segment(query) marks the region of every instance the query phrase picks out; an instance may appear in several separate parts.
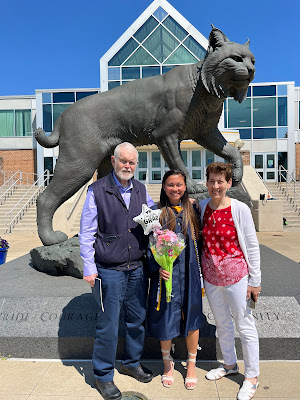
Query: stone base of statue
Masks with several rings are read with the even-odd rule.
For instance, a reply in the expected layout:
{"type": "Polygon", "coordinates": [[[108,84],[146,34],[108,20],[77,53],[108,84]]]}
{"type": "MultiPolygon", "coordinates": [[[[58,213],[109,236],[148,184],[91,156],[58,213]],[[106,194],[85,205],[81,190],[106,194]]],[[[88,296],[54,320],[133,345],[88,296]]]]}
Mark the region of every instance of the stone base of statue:
{"type": "MultiPolygon", "coordinates": [[[[29,254],[0,266],[0,353],[4,356],[10,355],[17,358],[80,359],[91,359],[94,339],[95,326],[98,310],[87,283],[80,279],[68,276],[55,276],[37,271],[32,265],[29,254]]],[[[260,338],[260,359],[271,360],[295,360],[300,359],[299,339],[300,335],[299,323],[300,319],[299,275],[299,264],[283,256],[264,246],[261,246],[263,291],[256,308],[253,312],[260,338]]],[[[222,359],[216,333],[213,315],[205,297],[204,301],[203,320],[199,343],[202,349],[198,354],[198,358],[204,360],[222,359]]],[[[146,337],[143,359],[161,359],[159,342],[155,339],[146,337]]],[[[187,352],[184,339],[179,337],[176,341],[175,358],[186,359],[187,352]]],[[[117,358],[120,359],[124,343],[124,326],[121,315],[117,358]]],[[[236,337],[238,359],[242,358],[240,340],[236,337]]]]}

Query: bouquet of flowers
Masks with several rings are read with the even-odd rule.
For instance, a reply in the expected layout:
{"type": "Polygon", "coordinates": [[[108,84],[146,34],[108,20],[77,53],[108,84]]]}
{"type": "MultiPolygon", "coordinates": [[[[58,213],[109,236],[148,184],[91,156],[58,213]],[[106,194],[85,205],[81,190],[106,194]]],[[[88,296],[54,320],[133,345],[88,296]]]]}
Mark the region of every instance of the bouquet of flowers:
{"type": "Polygon", "coordinates": [[[9,248],[9,243],[7,242],[8,241],[0,237],[0,247],[1,249],[8,248],[9,248]]]}
{"type": "MultiPolygon", "coordinates": [[[[181,233],[177,234],[170,230],[166,230],[154,229],[152,237],[151,235],[149,240],[150,244],[150,248],[154,257],[156,262],[164,269],[170,273],[170,278],[166,281],[165,279],[166,295],[166,301],[169,302],[171,301],[172,288],[172,276],[173,264],[176,259],[179,255],[185,248],[185,242],[184,237],[181,233]]],[[[158,301],[157,310],[160,310],[161,290],[162,279],[160,276],[159,284],[158,297],[158,301]]]]}

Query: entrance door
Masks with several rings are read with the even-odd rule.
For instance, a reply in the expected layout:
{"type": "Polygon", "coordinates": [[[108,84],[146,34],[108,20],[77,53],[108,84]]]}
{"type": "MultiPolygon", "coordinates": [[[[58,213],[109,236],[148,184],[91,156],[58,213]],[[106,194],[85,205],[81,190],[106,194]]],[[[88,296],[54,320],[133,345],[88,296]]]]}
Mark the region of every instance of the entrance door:
{"type": "Polygon", "coordinates": [[[254,167],[264,181],[271,182],[275,182],[276,180],[276,153],[255,153],[254,156],[254,167]]]}

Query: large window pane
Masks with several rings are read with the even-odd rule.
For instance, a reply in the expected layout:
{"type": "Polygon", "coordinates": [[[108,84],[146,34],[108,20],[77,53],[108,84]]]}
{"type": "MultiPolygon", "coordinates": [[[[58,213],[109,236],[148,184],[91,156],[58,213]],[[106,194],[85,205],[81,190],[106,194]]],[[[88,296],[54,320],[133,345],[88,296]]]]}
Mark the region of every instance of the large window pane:
{"type": "Polygon", "coordinates": [[[138,163],[139,168],[147,168],[147,152],[140,152],[138,153],[139,155],[139,165],[138,163]]]}
{"type": "Polygon", "coordinates": [[[130,55],[138,46],[138,44],[132,37],[112,58],[108,63],[109,66],[120,66],[130,55]]]}
{"type": "Polygon", "coordinates": [[[15,134],[17,136],[32,136],[31,115],[31,110],[16,110],[15,113],[15,129],[16,127],[15,134]]]}
{"type": "Polygon", "coordinates": [[[253,96],[275,96],[276,94],[276,87],[275,85],[271,85],[269,86],[253,86],[252,88],[253,92],[253,96]]]}
{"type": "Polygon", "coordinates": [[[254,98],[253,101],[253,126],[257,127],[272,126],[276,126],[276,98],[254,98]]]}
{"type": "Polygon", "coordinates": [[[263,139],[272,138],[276,138],[276,128],[254,128],[253,131],[253,139],[263,139]]]}
{"type": "Polygon", "coordinates": [[[53,93],[53,103],[62,103],[71,102],[75,102],[75,97],[73,92],[60,92],[56,93],[53,93]]]}
{"type": "Polygon", "coordinates": [[[77,92],[76,95],[76,101],[77,101],[83,98],[87,97],[91,95],[98,94],[98,92],[77,92]]]}
{"type": "Polygon", "coordinates": [[[141,43],[154,29],[158,24],[158,21],[154,18],[151,16],[138,30],[133,36],[141,43]]]}
{"type": "Polygon", "coordinates": [[[288,138],[288,128],[286,127],[279,127],[277,128],[278,132],[278,138],[288,138]]]}
{"type": "Polygon", "coordinates": [[[166,29],[161,26],[159,26],[144,43],[144,46],[158,61],[163,62],[179,44],[178,40],[175,39],[166,29]]]}
{"type": "Polygon", "coordinates": [[[181,45],[178,49],[176,49],[174,53],[168,58],[166,62],[169,64],[189,64],[198,62],[198,61],[185,47],[181,45]]]}
{"type": "Polygon", "coordinates": [[[249,128],[247,129],[239,129],[240,138],[243,139],[251,139],[251,129],[249,128]]]}
{"type": "Polygon", "coordinates": [[[161,7],[158,7],[156,11],[152,14],[160,21],[161,21],[168,15],[166,11],[161,7]]]}
{"type": "Polygon", "coordinates": [[[214,153],[210,151],[207,150],[205,151],[206,155],[206,166],[213,162],[214,162],[214,153]]]}
{"type": "Polygon", "coordinates": [[[160,67],[142,67],[142,78],[153,76],[161,75],[160,74],[160,67]]]}
{"type": "Polygon", "coordinates": [[[263,168],[263,155],[261,154],[257,155],[255,155],[255,168],[258,169],[263,168]]]}
{"type": "Polygon", "coordinates": [[[160,181],[161,179],[161,172],[159,171],[152,171],[152,180],[155,181],[160,181]]]}
{"type": "Polygon", "coordinates": [[[14,111],[12,110],[1,110],[0,113],[0,137],[9,137],[14,136],[14,111]]]}
{"type": "Polygon", "coordinates": [[[43,128],[45,132],[51,132],[52,130],[52,119],[51,104],[46,104],[48,105],[43,105],[43,128]]]}
{"type": "Polygon", "coordinates": [[[47,103],[51,103],[52,102],[51,99],[51,93],[42,93],[42,100],[43,104],[47,103]]]}
{"type": "Polygon", "coordinates": [[[287,85],[277,85],[277,95],[280,96],[287,96],[287,85]]]}
{"type": "Polygon", "coordinates": [[[120,80],[120,68],[118,67],[111,67],[113,68],[108,68],[108,80],[120,80]]]}
{"type": "Polygon", "coordinates": [[[67,109],[70,105],[71,104],[54,104],[53,107],[53,124],[55,124],[55,122],[61,113],[67,109]]]}
{"type": "Polygon", "coordinates": [[[122,70],[122,79],[126,79],[124,80],[131,79],[139,79],[140,77],[140,68],[138,67],[123,67],[122,70]]]}
{"type": "Polygon", "coordinates": [[[201,170],[193,170],[192,173],[192,179],[200,180],[201,178],[201,170]]]}
{"type": "Polygon", "coordinates": [[[163,25],[167,28],[181,41],[188,35],[188,32],[183,28],[170,16],[168,16],[163,23],[163,25]]]}
{"type": "Polygon", "coordinates": [[[123,64],[126,65],[145,65],[158,64],[158,63],[146,50],[141,47],[135,51],[135,53],[123,64]]]}
{"type": "Polygon", "coordinates": [[[185,150],[181,150],[181,157],[183,161],[185,166],[187,167],[187,151],[185,150]]]}
{"type": "Polygon", "coordinates": [[[152,168],[160,168],[161,166],[160,153],[158,152],[152,152],[152,168]]]}
{"type": "Polygon", "coordinates": [[[112,89],[118,86],[120,86],[120,82],[118,81],[114,81],[112,82],[108,82],[108,90],[112,89]]]}
{"type": "Polygon", "coordinates": [[[228,126],[229,128],[240,127],[251,127],[251,99],[247,98],[244,102],[240,104],[232,99],[228,99],[227,101],[228,107],[227,112],[228,110],[228,126]]]}
{"type": "Polygon", "coordinates": [[[191,36],[190,36],[184,41],[184,45],[200,60],[204,58],[206,53],[206,50],[191,36]]]}
{"type": "Polygon", "coordinates": [[[195,150],[195,152],[193,149],[192,154],[192,167],[200,167],[201,165],[201,152],[199,150],[195,150]]]}
{"type": "Polygon", "coordinates": [[[287,98],[285,97],[279,97],[278,100],[278,125],[281,126],[286,126],[287,124],[287,98]]]}

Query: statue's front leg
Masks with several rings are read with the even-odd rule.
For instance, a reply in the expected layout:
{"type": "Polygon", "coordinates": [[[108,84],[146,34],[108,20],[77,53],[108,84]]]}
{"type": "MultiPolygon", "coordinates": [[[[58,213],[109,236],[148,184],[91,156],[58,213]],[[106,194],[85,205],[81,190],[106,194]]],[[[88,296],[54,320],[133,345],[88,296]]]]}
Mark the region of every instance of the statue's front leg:
{"type": "Polygon", "coordinates": [[[188,171],[180,155],[179,150],[179,141],[177,135],[172,135],[165,137],[156,144],[160,150],[163,157],[169,168],[173,170],[175,169],[183,171],[186,174],[187,182],[188,193],[201,193],[207,190],[201,185],[196,183],[190,176],[188,171]]]}

